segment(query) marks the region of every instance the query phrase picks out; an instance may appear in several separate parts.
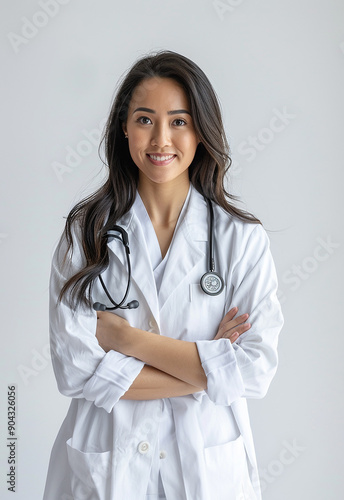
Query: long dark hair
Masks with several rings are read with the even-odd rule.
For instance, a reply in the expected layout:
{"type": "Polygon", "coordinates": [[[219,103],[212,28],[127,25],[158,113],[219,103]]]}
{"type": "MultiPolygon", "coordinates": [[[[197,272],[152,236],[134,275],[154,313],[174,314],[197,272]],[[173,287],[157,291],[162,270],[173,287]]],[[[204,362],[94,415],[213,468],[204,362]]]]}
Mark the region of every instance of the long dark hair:
{"type": "Polygon", "coordinates": [[[64,233],[68,246],[66,254],[73,249],[72,227],[76,222],[80,227],[82,246],[85,258],[85,266],[66,281],[60,293],[60,300],[69,291],[69,304],[74,311],[79,303],[91,306],[91,291],[93,282],[108,265],[107,240],[102,236],[115,225],[116,221],[130,209],[134,201],[138,182],[138,169],[130,156],[128,142],[125,138],[122,126],[126,121],[129,106],[133,92],[138,85],[153,77],[171,78],[181,85],[189,99],[191,113],[196,133],[200,139],[194,158],[189,168],[189,177],[192,184],[202,195],[211,199],[227,212],[240,219],[252,223],[261,223],[253,215],[236,207],[230,202],[238,199],[226,191],[224,184],[225,175],[231,165],[230,150],[224,130],[220,108],[216,94],[204,72],[192,61],[186,57],[172,51],[165,50],[141,58],[132,66],[120,83],[117,91],[103,135],[100,147],[104,145],[108,172],[108,177],[104,184],[95,192],[75,205],[67,217],[64,233]]]}

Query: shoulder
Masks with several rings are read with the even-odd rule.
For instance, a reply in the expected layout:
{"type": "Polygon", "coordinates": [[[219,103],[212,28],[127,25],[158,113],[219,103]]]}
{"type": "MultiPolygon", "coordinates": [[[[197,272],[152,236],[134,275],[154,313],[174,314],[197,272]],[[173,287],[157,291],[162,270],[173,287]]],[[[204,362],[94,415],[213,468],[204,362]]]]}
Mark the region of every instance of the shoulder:
{"type": "Polygon", "coordinates": [[[275,271],[274,264],[270,249],[270,240],[265,230],[261,224],[244,221],[226,212],[217,206],[216,211],[218,218],[215,234],[220,262],[224,268],[229,268],[231,275],[231,282],[239,286],[245,276],[251,276],[251,279],[256,279],[257,273],[273,279],[275,275],[275,271]]]}
{"type": "MultiPolygon", "coordinates": [[[[214,230],[216,241],[224,247],[234,249],[233,247],[238,246],[242,250],[246,248],[246,245],[254,246],[259,243],[265,246],[269,246],[269,239],[265,230],[261,224],[240,219],[239,217],[228,212],[215,203],[213,203],[214,217],[214,230]]],[[[197,227],[199,231],[203,230],[207,235],[208,231],[208,208],[205,198],[192,186],[189,211],[192,215],[192,220],[197,227]]]]}
{"type": "Polygon", "coordinates": [[[215,220],[216,228],[222,235],[234,238],[243,245],[245,242],[254,241],[262,241],[268,244],[269,239],[263,225],[255,222],[251,222],[241,219],[237,216],[227,212],[221,207],[217,205],[214,205],[215,220]]]}
{"type": "MultiPolygon", "coordinates": [[[[217,247],[222,248],[224,252],[229,251],[232,255],[245,253],[250,248],[269,247],[269,239],[264,228],[261,224],[240,219],[238,216],[231,214],[215,203],[213,203],[214,217],[214,236],[217,247]]],[[[208,238],[209,224],[209,210],[205,198],[192,186],[191,196],[188,209],[189,217],[189,226],[198,237],[203,236],[206,242],[208,238]]]]}
{"type": "Polygon", "coordinates": [[[217,222],[215,229],[216,246],[218,250],[220,262],[226,267],[228,266],[231,270],[233,280],[238,279],[240,283],[241,278],[250,273],[252,269],[257,268],[267,270],[271,268],[272,258],[270,250],[270,241],[265,230],[261,224],[244,221],[233,215],[229,214],[217,205],[216,210],[217,222]]]}
{"type": "Polygon", "coordinates": [[[55,248],[52,260],[52,264],[61,270],[64,268],[82,268],[85,262],[85,256],[82,241],[83,235],[82,237],[83,229],[80,220],[76,220],[70,225],[69,232],[67,224],[66,225],[55,248]]]}

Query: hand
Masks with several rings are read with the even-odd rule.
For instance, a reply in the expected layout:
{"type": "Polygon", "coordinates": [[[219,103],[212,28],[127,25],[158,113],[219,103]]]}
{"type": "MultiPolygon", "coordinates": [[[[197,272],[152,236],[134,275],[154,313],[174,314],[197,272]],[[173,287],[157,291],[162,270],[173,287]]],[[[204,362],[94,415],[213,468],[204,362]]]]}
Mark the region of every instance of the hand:
{"type": "Polygon", "coordinates": [[[115,350],[121,352],[126,339],[126,334],[131,327],[128,321],[115,314],[105,311],[97,311],[97,320],[96,337],[100,346],[101,346],[106,353],[111,350],[115,350]]]}
{"type": "Polygon", "coordinates": [[[245,323],[249,316],[248,314],[241,315],[234,319],[234,318],[238,311],[238,307],[234,307],[225,315],[219,326],[218,331],[214,339],[214,340],[222,338],[228,338],[232,343],[238,339],[239,335],[247,331],[251,328],[251,323],[245,323]]]}

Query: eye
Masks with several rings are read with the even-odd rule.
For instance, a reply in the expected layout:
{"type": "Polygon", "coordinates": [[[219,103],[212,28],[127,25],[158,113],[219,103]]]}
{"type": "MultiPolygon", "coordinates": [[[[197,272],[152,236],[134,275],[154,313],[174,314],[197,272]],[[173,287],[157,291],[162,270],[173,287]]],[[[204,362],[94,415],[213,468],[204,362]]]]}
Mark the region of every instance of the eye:
{"type": "Polygon", "coordinates": [[[142,116],[138,118],[137,121],[138,122],[145,125],[146,123],[147,125],[149,121],[151,123],[150,117],[149,119],[147,116],[142,116]]]}
{"type": "Polygon", "coordinates": [[[187,124],[185,120],[183,119],[178,118],[176,119],[175,119],[173,123],[174,123],[178,126],[183,126],[187,124]]]}

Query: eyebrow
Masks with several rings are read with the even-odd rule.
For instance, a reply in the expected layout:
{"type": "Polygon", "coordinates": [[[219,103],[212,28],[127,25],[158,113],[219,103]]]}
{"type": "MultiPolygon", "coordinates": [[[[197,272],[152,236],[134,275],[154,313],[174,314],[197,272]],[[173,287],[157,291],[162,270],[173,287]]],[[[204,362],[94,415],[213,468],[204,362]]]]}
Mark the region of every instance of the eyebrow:
{"type": "MultiPolygon", "coordinates": [[[[180,110],[172,110],[167,112],[168,115],[171,115],[185,113],[189,114],[191,117],[191,113],[189,111],[182,109],[178,109],[180,110]]],[[[142,111],[154,114],[156,113],[153,109],[142,107],[138,107],[140,108],[136,108],[133,112],[133,114],[138,111],[142,111]]]]}

